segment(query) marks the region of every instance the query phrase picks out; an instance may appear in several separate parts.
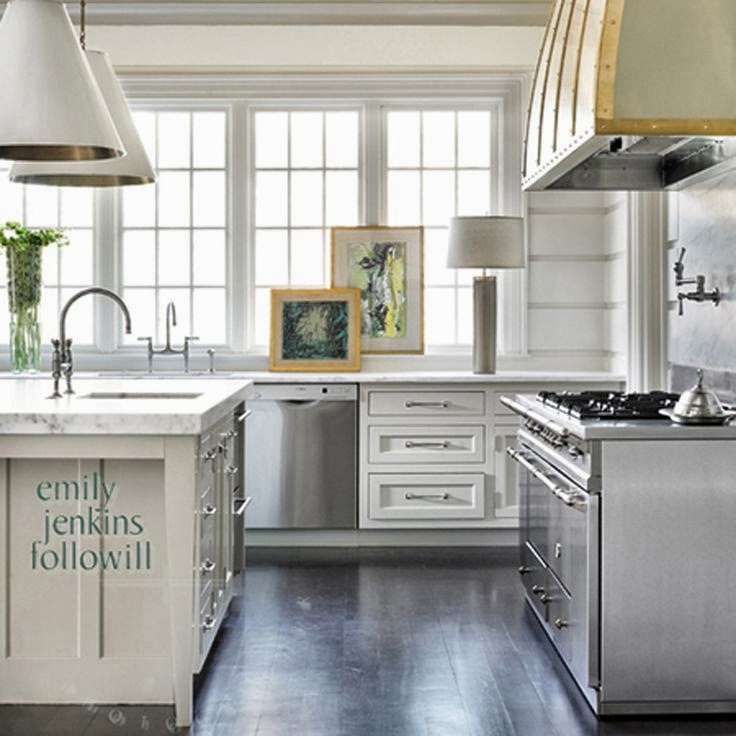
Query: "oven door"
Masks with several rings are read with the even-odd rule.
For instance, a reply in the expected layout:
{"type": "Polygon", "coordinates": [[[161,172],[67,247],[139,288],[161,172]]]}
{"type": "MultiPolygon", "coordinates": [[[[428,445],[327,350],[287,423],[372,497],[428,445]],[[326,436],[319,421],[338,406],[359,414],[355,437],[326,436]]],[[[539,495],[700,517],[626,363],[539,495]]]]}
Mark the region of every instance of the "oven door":
{"type": "Polygon", "coordinates": [[[550,638],[588,698],[592,699],[595,694],[586,689],[599,686],[599,545],[600,513],[599,496],[587,492],[545,459],[530,445],[520,441],[518,449],[510,449],[509,454],[519,465],[521,511],[520,548],[522,560],[522,577],[528,600],[542,622],[550,638]]]}

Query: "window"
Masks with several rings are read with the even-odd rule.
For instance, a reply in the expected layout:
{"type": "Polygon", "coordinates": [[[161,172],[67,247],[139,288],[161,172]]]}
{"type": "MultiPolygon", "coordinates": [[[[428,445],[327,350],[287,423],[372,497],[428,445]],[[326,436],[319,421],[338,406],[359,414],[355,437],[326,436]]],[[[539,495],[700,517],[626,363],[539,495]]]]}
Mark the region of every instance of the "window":
{"type": "MultiPolygon", "coordinates": [[[[63,304],[75,291],[92,285],[94,280],[93,228],[94,214],[92,190],[13,184],[7,178],[9,165],[0,170],[0,222],[20,221],[29,227],[48,228],[62,227],[70,240],[66,247],[49,246],[43,250],[42,259],[44,289],[40,305],[40,315],[43,344],[48,345],[51,338],[57,336],[59,312],[63,304]]],[[[73,335],[75,346],[93,344],[93,304],[88,300],[74,305],[68,316],[69,334],[73,335]]],[[[9,323],[6,281],[6,266],[4,253],[0,252],[0,342],[7,344],[9,340],[9,323]]]]}
{"type": "Polygon", "coordinates": [[[270,289],[287,287],[308,288],[323,287],[330,283],[329,226],[358,224],[360,192],[359,167],[359,110],[255,110],[253,114],[255,186],[254,191],[254,298],[253,343],[261,346],[268,345],[270,324],[270,289]]]}
{"type": "MultiPolygon", "coordinates": [[[[163,343],[166,307],[169,302],[175,303],[179,333],[196,336],[209,345],[227,343],[226,276],[227,248],[227,181],[226,170],[227,116],[225,111],[166,111],[136,111],[134,118],[157,174],[156,185],[121,188],[122,222],[121,284],[123,296],[133,315],[157,315],[150,327],[155,343],[163,343]]],[[[125,336],[125,343],[135,343],[136,335],[125,336]]]]}
{"type": "MultiPolygon", "coordinates": [[[[522,77],[484,75],[402,75],[401,80],[373,75],[300,75],[267,80],[256,74],[222,80],[203,76],[177,80],[175,100],[160,79],[143,75],[125,80],[134,103],[134,118],[158,176],[156,185],[97,190],[14,185],[0,176],[0,220],[17,219],[30,226],[64,227],[71,241],[69,248],[49,248],[44,255],[43,333],[45,345],[56,332],[59,309],[74,291],[96,283],[120,292],[132,311],[134,335],[123,336],[118,312],[102,299],[83,299],[71,309],[69,330],[82,354],[110,352],[122,345],[121,358],[96,358],[97,364],[126,366],[137,337],[150,334],[158,346],[164,342],[166,304],[174,302],[177,312],[176,344],[186,334],[198,336],[203,343],[262,358],[269,342],[271,288],[322,288],[330,285],[330,227],[369,224],[425,226],[425,342],[430,353],[468,346],[472,339],[472,271],[446,268],[447,228],[451,215],[519,212],[521,206],[518,173],[522,77]]],[[[500,344],[504,350],[504,329],[514,352],[523,353],[523,278],[500,276],[500,344]]],[[[9,340],[4,265],[0,265],[0,343],[9,340]]]]}
{"type": "Polygon", "coordinates": [[[472,340],[472,281],[475,271],[467,269],[450,269],[446,267],[448,226],[450,218],[455,215],[481,215],[496,211],[496,177],[493,169],[491,112],[487,110],[390,110],[385,111],[386,149],[386,208],[388,225],[421,224],[425,226],[425,339],[428,346],[469,345],[472,340]]]}

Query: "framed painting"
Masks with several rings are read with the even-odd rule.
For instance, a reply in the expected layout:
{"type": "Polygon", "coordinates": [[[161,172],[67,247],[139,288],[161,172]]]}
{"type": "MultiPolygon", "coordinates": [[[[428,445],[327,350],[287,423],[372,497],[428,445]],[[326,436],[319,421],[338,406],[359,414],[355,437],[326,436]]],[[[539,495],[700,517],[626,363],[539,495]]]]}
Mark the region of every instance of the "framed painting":
{"type": "Polygon", "coordinates": [[[423,227],[401,227],[365,226],[361,227],[335,227],[331,229],[332,283],[333,288],[356,288],[360,290],[361,347],[363,353],[422,353],[424,349],[423,320],[423,227]]]}
{"type": "Polygon", "coordinates": [[[271,334],[269,364],[272,371],[354,371],[360,369],[360,293],[358,289],[345,288],[341,289],[275,289],[271,291],[271,334]]]}

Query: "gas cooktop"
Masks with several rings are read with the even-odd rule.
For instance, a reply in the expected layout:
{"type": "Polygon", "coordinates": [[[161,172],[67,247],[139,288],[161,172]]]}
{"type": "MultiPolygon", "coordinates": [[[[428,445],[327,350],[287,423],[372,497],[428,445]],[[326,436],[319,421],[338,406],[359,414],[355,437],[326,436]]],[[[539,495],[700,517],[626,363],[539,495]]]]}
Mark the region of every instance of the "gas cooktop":
{"type": "Polygon", "coordinates": [[[579,419],[662,419],[659,409],[672,408],[677,402],[679,395],[662,391],[654,391],[646,393],[628,393],[612,391],[585,391],[578,393],[569,392],[539,391],[536,400],[568,416],[579,419]]]}

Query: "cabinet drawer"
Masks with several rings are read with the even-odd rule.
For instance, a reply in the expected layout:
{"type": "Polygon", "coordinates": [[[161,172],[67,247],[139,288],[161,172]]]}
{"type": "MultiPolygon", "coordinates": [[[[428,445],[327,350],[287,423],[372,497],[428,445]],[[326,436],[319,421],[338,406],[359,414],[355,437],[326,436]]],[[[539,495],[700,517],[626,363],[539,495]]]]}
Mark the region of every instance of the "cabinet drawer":
{"type": "Polygon", "coordinates": [[[485,428],[481,426],[470,426],[451,425],[430,427],[408,426],[369,426],[369,446],[368,461],[372,463],[400,464],[405,463],[480,463],[485,461],[485,428]]]}
{"type": "Polygon", "coordinates": [[[371,474],[369,478],[369,518],[375,520],[482,519],[484,515],[484,474],[455,474],[451,475],[435,474],[371,474]]]}
{"type": "Polygon", "coordinates": [[[405,391],[399,392],[377,391],[370,391],[368,398],[368,414],[374,416],[483,416],[485,412],[485,394],[481,391],[405,391]]]}

